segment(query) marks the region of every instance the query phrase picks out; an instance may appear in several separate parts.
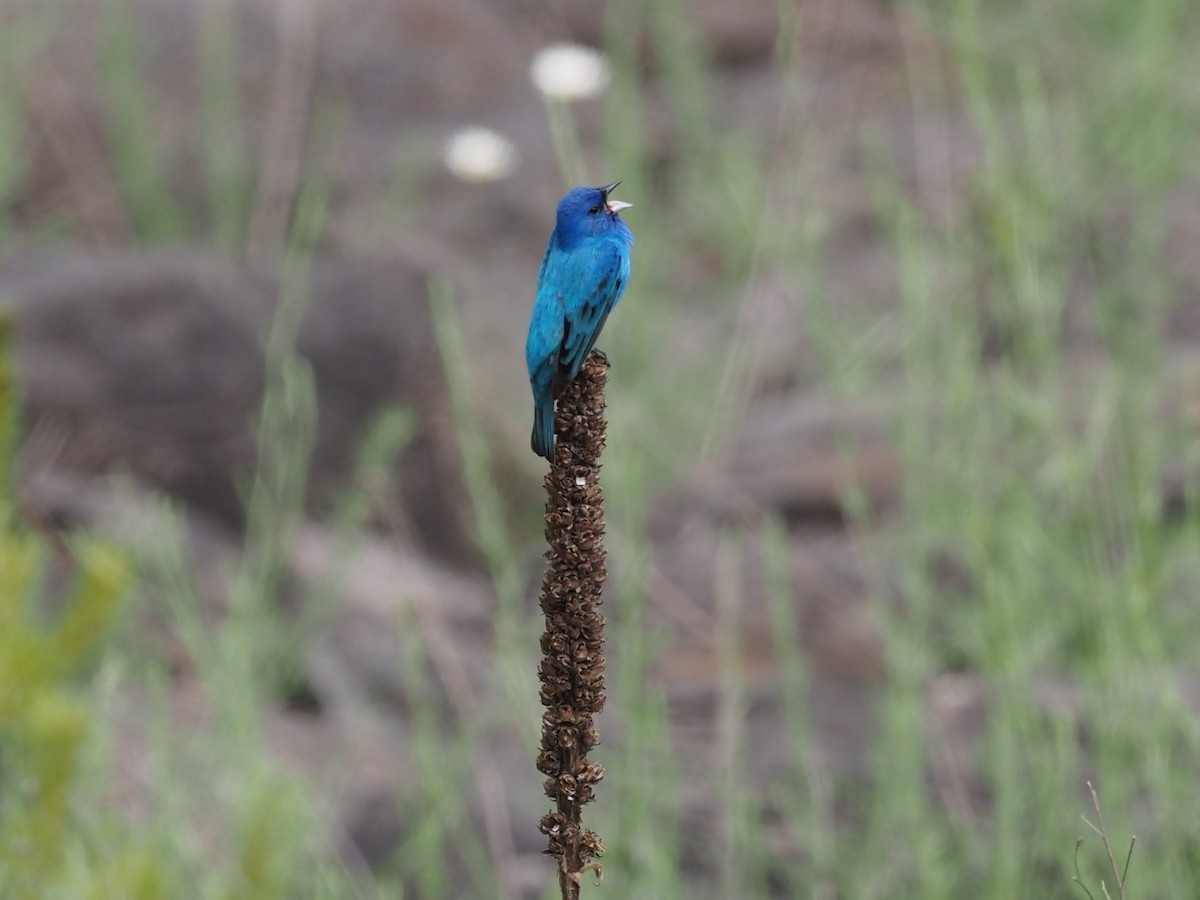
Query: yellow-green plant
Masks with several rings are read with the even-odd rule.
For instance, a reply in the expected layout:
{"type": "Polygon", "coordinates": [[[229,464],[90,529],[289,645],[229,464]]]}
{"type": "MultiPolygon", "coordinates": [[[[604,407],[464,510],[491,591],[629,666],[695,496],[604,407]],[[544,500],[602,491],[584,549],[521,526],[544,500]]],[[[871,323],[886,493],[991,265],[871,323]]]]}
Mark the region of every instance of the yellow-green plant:
{"type": "Polygon", "coordinates": [[[76,543],[77,584],[67,610],[50,625],[38,621],[37,608],[48,552],[44,541],[11,525],[0,531],[0,757],[3,761],[3,801],[0,805],[0,868],[20,885],[23,873],[32,885],[52,878],[61,867],[68,840],[68,801],[81,746],[89,730],[90,714],[86,703],[75,695],[71,679],[102,639],[127,581],[127,569],[119,553],[95,543],[76,543]]]}
{"type": "MultiPolygon", "coordinates": [[[[92,724],[92,715],[77,683],[78,674],[100,649],[131,575],[124,555],[96,539],[70,536],[60,547],[19,524],[12,489],[19,402],[10,360],[11,323],[0,320],[0,523],[0,895],[17,898],[53,896],[89,854],[73,826],[72,799],[77,782],[82,748],[92,724]],[[50,592],[48,573],[60,561],[73,572],[64,598],[50,592]]],[[[163,881],[121,848],[85,864],[92,885],[105,884],[119,891],[119,896],[146,898],[165,896],[163,881]]]]}

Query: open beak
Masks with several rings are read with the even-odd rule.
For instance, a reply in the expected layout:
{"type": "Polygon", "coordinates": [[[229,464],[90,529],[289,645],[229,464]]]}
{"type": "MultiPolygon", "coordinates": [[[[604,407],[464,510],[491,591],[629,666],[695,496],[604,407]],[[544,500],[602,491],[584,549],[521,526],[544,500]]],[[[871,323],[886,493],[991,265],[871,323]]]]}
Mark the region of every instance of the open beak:
{"type": "Polygon", "coordinates": [[[618,181],[602,187],[600,189],[605,200],[606,206],[609,212],[613,213],[617,213],[624,209],[631,208],[632,204],[623,201],[609,200],[608,197],[609,193],[622,183],[618,181]]]}

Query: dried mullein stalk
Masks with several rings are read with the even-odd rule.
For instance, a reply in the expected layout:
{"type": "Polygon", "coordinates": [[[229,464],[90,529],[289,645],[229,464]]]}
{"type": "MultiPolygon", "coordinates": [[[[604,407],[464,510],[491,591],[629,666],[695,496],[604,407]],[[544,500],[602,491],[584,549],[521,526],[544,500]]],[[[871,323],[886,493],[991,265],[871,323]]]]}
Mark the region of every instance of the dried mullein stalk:
{"type": "Polygon", "coordinates": [[[604,390],[609,362],[596,350],[587,359],[579,374],[559,395],[555,420],[556,444],[553,461],[545,482],[548,495],[545,517],[548,567],[544,577],[540,603],[547,627],[541,639],[543,658],[538,670],[544,712],[538,768],[546,777],[545,790],[556,806],[540,820],[539,828],[549,839],[548,853],[558,861],[560,887],[564,900],[577,900],[584,871],[601,871],[594,859],[604,852],[597,835],[581,826],[581,808],[593,798],[593,786],[603,778],[604,770],[586,757],[600,739],[592,718],[604,708],[604,618],[600,610],[603,585],[606,577],[603,496],[599,482],[600,456],[605,444],[604,390]]]}

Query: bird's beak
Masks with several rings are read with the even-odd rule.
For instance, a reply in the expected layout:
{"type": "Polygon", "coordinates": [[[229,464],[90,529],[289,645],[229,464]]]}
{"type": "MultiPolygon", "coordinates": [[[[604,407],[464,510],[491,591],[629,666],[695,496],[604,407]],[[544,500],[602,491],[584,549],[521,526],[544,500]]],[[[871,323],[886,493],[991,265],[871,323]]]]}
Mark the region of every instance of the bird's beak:
{"type": "Polygon", "coordinates": [[[631,208],[632,204],[622,201],[608,200],[608,194],[622,183],[618,181],[599,188],[604,198],[608,210],[612,213],[617,213],[624,209],[631,208]]]}

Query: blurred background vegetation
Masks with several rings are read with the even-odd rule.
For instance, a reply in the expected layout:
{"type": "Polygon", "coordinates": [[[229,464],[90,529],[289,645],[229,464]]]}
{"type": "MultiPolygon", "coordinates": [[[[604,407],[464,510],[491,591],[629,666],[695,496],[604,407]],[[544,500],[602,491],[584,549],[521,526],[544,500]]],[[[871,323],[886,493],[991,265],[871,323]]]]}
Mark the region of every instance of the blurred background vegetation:
{"type": "Polygon", "coordinates": [[[520,349],[553,206],[571,177],[621,185],[636,243],[632,287],[608,326],[609,701],[596,757],[609,771],[586,818],[606,844],[604,892],[624,898],[1056,897],[1117,894],[1085,783],[1096,784],[1119,867],[1137,834],[1125,897],[1191,897],[1199,868],[1200,667],[1200,154],[1200,7],[1183,0],[1009,3],[968,0],[609,0],[11,0],[0,8],[0,355],[0,894],[6,897],[554,897],[557,889],[535,825],[545,806],[534,764],[540,719],[536,675],[543,462],[527,452],[530,401],[520,349]],[[540,95],[528,74],[539,51],[565,41],[598,48],[611,75],[589,99],[540,95]],[[455,135],[488,128],[479,158],[453,156],[455,135]]]}

